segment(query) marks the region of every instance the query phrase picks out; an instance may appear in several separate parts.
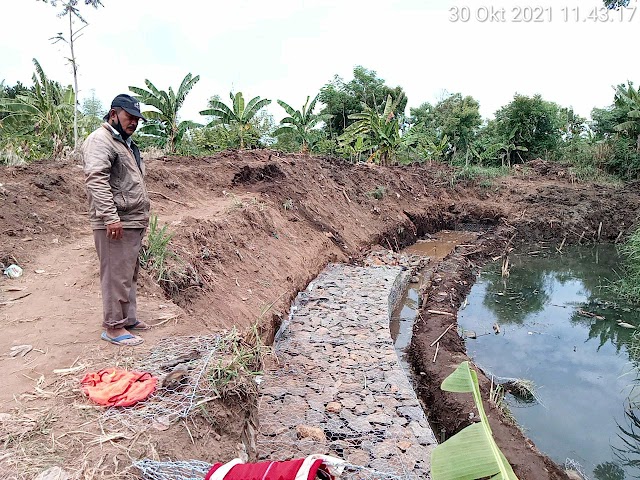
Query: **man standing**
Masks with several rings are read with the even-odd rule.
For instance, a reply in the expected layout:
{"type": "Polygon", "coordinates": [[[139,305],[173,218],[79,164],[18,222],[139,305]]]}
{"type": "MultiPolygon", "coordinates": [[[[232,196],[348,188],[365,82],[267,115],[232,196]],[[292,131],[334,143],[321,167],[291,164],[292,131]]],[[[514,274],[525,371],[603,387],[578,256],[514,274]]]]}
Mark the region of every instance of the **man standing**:
{"type": "Polygon", "coordinates": [[[89,202],[89,212],[96,250],[100,263],[100,277],[103,305],[103,332],[100,338],[116,345],[133,346],[143,343],[142,337],[132,334],[129,330],[148,330],[149,326],[136,318],[136,285],[139,266],[139,254],[144,233],[148,225],[150,204],[143,177],[145,168],[138,148],[131,138],[137,127],[139,119],[146,120],[141,114],[139,101],[128,95],[122,94],[115,97],[101,127],[89,135],[82,146],[86,189],[89,202]]]}

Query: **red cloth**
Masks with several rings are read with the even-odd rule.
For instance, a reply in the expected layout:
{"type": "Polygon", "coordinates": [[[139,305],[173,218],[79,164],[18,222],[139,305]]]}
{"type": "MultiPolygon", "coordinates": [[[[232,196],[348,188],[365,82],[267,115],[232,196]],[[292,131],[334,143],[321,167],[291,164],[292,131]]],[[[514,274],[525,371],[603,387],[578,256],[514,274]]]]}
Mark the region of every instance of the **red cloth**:
{"type": "MultiPolygon", "coordinates": [[[[304,460],[305,459],[296,459],[282,462],[268,461],[251,464],[239,464],[234,466],[224,478],[227,480],[294,480],[304,460]]],[[[314,480],[319,469],[324,461],[320,459],[314,461],[309,471],[307,480],[314,480]]],[[[205,477],[205,480],[209,480],[215,471],[223,465],[222,463],[215,463],[205,477]]]]}
{"type": "Polygon", "coordinates": [[[97,372],[90,372],[85,375],[81,382],[83,392],[93,401],[101,405],[110,406],[130,406],[149,397],[153,392],[157,385],[157,379],[147,372],[128,371],[115,368],[101,370],[97,372]]]}

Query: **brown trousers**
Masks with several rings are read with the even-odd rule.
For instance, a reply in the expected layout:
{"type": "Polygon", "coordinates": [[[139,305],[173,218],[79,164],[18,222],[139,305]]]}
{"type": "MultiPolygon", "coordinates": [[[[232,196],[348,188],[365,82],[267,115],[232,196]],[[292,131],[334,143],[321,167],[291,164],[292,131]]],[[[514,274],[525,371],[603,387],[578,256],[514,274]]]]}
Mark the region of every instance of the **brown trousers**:
{"type": "Polygon", "coordinates": [[[100,263],[100,277],[103,305],[103,327],[116,329],[135,324],[137,320],[136,285],[139,268],[139,254],[145,229],[124,229],[122,240],[113,240],[106,237],[106,230],[93,230],[95,246],[100,263]]]}

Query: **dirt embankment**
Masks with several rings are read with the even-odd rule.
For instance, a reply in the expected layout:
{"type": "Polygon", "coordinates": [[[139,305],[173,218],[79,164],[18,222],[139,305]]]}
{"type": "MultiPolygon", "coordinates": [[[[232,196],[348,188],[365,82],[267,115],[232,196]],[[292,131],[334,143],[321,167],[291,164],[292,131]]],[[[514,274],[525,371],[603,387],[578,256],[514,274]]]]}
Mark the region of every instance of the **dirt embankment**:
{"type": "MultiPolygon", "coordinates": [[[[457,250],[440,265],[440,280],[432,288],[449,292],[445,305],[428,294],[423,307],[455,312],[473,280],[472,269],[491,256],[501,254],[507,241],[519,242],[541,240],[573,242],[612,241],[628,232],[636,220],[640,199],[636,188],[578,183],[560,167],[537,161],[515,171],[513,176],[489,181],[456,181],[451,170],[441,165],[386,167],[347,164],[333,159],[295,155],[281,155],[267,151],[225,152],[211,158],[162,158],[148,162],[148,182],[153,210],[174,235],[170,244],[182,261],[173,263],[171,281],[162,283],[169,300],[163,298],[147,274],[141,293],[141,305],[154,315],[162,302],[181,313],[180,320],[145,334],[148,346],[170,335],[201,334],[236,326],[243,330],[257,321],[265,338],[270,339],[295,295],[331,261],[357,262],[375,244],[396,250],[412,243],[423,234],[445,229],[471,229],[484,231],[476,245],[457,250]]],[[[17,359],[1,357],[0,368],[11,373],[0,399],[3,411],[12,408],[12,397],[34,388],[32,379],[41,374],[49,381],[52,368],[70,365],[99,344],[100,303],[97,294],[97,266],[91,246],[81,168],[76,165],[44,162],[29,166],[0,169],[0,262],[25,266],[24,286],[34,293],[27,301],[10,302],[0,316],[5,335],[0,344],[2,353],[28,336],[48,354],[21,367],[17,359]],[[55,279],[33,274],[43,263],[60,274],[55,279]],[[52,321],[48,312],[64,312],[64,321],[52,321]],[[76,310],[69,307],[81,300],[86,307],[76,310]]],[[[441,345],[437,364],[428,345],[448,326],[431,320],[417,323],[412,350],[416,370],[425,372],[419,393],[431,411],[450,412],[433,418],[450,433],[464,426],[470,407],[438,391],[440,382],[464,355],[464,347],[452,330],[441,345]]],[[[562,473],[518,436],[517,428],[493,426],[498,442],[522,479],[559,478],[562,473]]],[[[200,458],[206,461],[223,460],[229,449],[208,445],[208,459],[182,435],[170,430],[153,441],[155,451],[174,453],[173,458],[200,458]]],[[[113,347],[101,344],[99,353],[108,359],[113,347]]],[[[486,406],[494,423],[500,418],[486,406]]],[[[223,443],[229,432],[219,431],[223,443]]],[[[58,426],[60,433],[74,425],[58,426]]],[[[230,438],[228,447],[239,439],[230,438]]]]}

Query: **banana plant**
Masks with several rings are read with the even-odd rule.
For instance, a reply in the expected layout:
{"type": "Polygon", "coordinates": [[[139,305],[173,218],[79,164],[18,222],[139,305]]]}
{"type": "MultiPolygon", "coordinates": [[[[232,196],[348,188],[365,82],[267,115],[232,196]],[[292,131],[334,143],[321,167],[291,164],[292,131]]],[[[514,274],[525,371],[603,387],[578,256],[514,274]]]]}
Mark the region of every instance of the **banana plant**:
{"type": "Polygon", "coordinates": [[[27,137],[41,138],[47,141],[52,140],[54,148],[54,156],[61,151],[64,144],[69,142],[69,133],[72,129],[75,97],[72,87],[64,88],[58,83],[49,79],[46,75],[38,61],[34,58],[35,72],[33,78],[34,88],[19,94],[14,98],[0,98],[0,111],[3,115],[2,129],[16,137],[27,137]]]}
{"type": "Polygon", "coordinates": [[[301,110],[295,110],[288,104],[280,99],[276,101],[286,112],[289,116],[282,119],[280,123],[282,124],[274,133],[275,136],[290,132],[294,134],[297,140],[301,142],[301,152],[305,153],[309,151],[310,144],[312,139],[312,130],[318,123],[330,119],[331,115],[312,114],[318,99],[318,95],[309,104],[310,96],[307,96],[306,101],[301,110]]]}
{"type": "Polygon", "coordinates": [[[469,362],[465,361],[460,364],[455,371],[444,380],[440,388],[445,391],[460,393],[471,393],[479,413],[480,422],[468,426],[449,439],[439,445],[433,450],[431,460],[431,473],[433,480],[458,480],[462,479],[471,480],[483,478],[489,478],[493,480],[518,480],[506,458],[495,442],[488,419],[484,410],[476,372],[469,367],[469,362]]]}
{"type": "Polygon", "coordinates": [[[154,106],[158,111],[146,111],[141,113],[150,121],[140,129],[140,133],[159,137],[165,141],[168,153],[175,153],[177,147],[180,143],[185,133],[190,129],[202,126],[193,121],[178,121],[178,113],[191,89],[201,79],[197,74],[194,78],[190,72],[184,77],[176,93],[170,86],[168,92],[159,89],[146,78],[145,83],[148,90],[130,85],[129,90],[136,94],[135,98],[146,105],[154,106]]]}
{"type": "Polygon", "coordinates": [[[202,115],[214,116],[214,120],[208,124],[208,126],[225,125],[232,127],[239,127],[240,147],[242,150],[245,146],[245,134],[250,131],[253,125],[252,122],[260,109],[271,103],[271,100],[266,99],[262,99],[258,96],[253,98],[245,105],[245,101],[241,91],[236,94],[230,93],[230,98],[232,101],[232,107],[230,108],[225,104],[217,99],[211,99],[209,103],[210,108],[199,112],[202,115]]]}
{"type": "Polygon", "coordinates": [[[390,94],[388,95],[385,103],[385,107],[382,115],[378,114],[375,110],[365,105],[363,112],[350,115],[349,118],[356,121],[346,129],[339,139],[343,143],[350,143],[355,141],[360,136],[366,136],[375,149],[367,161],[377,161],[384,166],[389,160],[395,156],[401,144],[400,127],[394,112],[403,97],[402,94],[394,101],[390,94]]]}
{"type": "Polygon", "coordinates": [[[339,142],[338,146],[339,152],[344,154],[349,155],[349,159],[354,163],[360,161],[360,157],[362,153],[366,151],[371,149],[371,145],[368,142],[363,136],[358,136],[354,142],[339,142]]]}
{"type": "Polygon", "coordinates": [[[632,82],[629,81],[627,86],[623,85],[619,85],[616,89],[614,100],[615,106],[619,108],[627,111],[628,120],[622,122],[614,127],[616,131],[623,132],[628,132],[628,135],[636,135],[636,150],[640,153],[640,89],[635,89],[632,82]]]}

